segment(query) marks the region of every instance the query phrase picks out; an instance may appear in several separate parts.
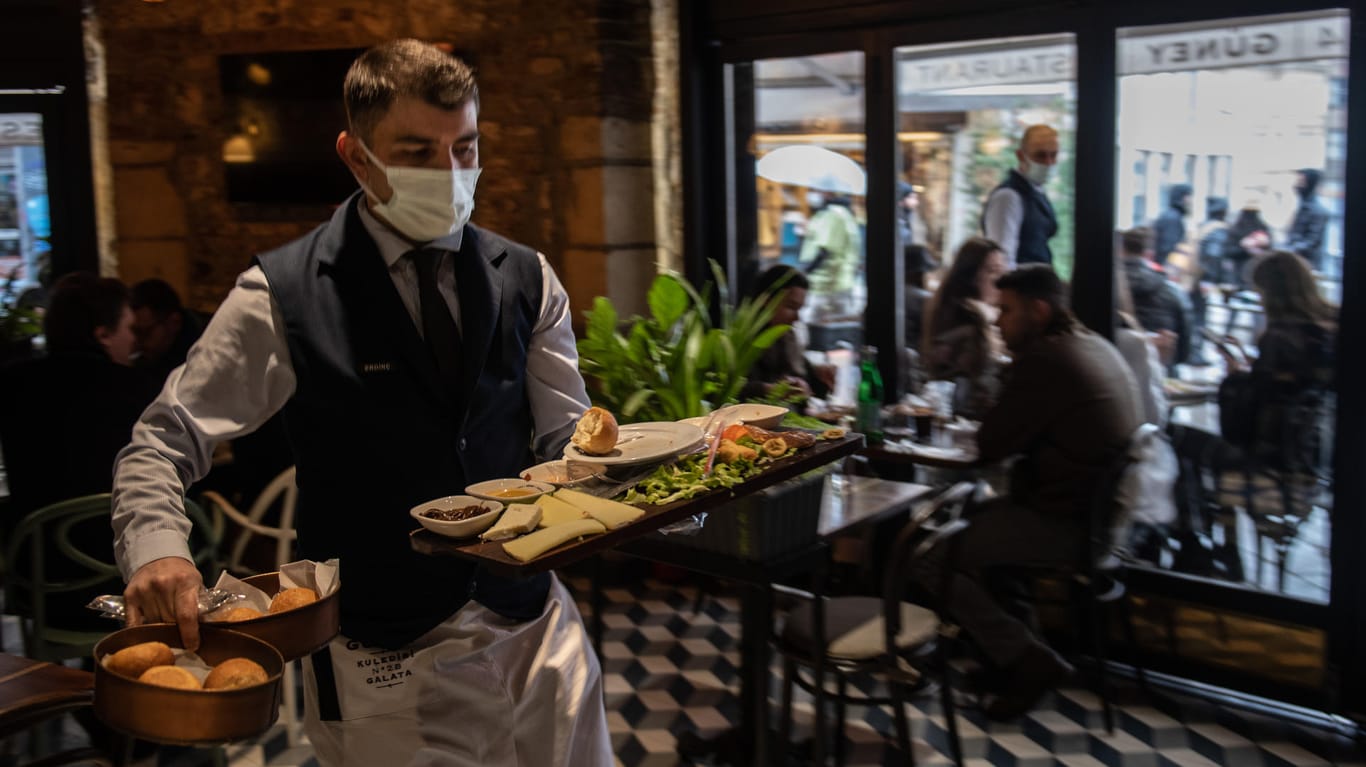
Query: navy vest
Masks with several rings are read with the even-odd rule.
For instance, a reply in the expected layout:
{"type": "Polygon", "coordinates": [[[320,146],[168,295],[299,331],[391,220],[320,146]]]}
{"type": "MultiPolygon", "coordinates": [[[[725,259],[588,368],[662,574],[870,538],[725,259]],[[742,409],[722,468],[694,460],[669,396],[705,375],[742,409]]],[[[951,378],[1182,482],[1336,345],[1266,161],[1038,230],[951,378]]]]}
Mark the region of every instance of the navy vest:
{"type": "Polygon", "coordinates": [[[1010,188],[1020,195],[1023,205],[1023,214],[1016,252],[1016,264],[1037,263],[1052,265],[1052,255],[1048,240],[1057,233],[1058,226],[1054,211],[1046,195],[1015,169],[1011,169],[1004,181],[997,188],[1010,188]]]}
{"type": "Polygon", "coordinates": [[[332,220],[302,238],[257,258],[282,316],[297,387],[283,414],[296,459],[298,487],[297,528],[300,555],[310,560],[341,559],[341,632],[367,645],[401,648],[449,617],[471,597],[514,620],[540,615],[550,583],[547,575],[512,582],[484,573],[468,561],[417,554],[409,548],[410,508],[432,498],[461,493],[468,483],[513,475],[531,463],[532,422],[525,381],[527,352],[541,304],[542,276],[535,252],[471,225],[466,227],[456,267],[466,374],[458,391],[444,391],[434,362],[392,282],[379,251],[358,217],[359,193],[338,210],[332,220]]]}

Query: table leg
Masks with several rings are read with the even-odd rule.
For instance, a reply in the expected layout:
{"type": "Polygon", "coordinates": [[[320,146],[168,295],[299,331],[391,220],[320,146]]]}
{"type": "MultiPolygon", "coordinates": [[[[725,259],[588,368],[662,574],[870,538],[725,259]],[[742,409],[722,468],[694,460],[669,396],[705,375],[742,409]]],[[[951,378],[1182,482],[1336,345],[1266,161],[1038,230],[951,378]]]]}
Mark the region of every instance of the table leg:
{"type": "Polygon", "coordinates": [[[770,641],[773,617],[773,597],[771,589],[766,585],[745,585],[741,593],[741,614],[742,628],[741,651],[741,723],[742,741],[748,741],[752,747],[753,765],[760,767],[773,763],[769,745],[769,720],[768,685],[771,656],[770,641]]]}

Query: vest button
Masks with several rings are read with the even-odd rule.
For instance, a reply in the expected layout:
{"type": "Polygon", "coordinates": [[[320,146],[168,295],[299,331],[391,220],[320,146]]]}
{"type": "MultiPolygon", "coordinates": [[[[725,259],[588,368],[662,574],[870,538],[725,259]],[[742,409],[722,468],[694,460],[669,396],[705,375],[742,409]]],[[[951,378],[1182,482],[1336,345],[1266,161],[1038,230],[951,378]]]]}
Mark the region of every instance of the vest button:
{"type": "Polygon", "coordinates": [[[462,452],[466,450],[467,443],[465,438],[463,437],[458,440],[458,450],[462,452]]]}

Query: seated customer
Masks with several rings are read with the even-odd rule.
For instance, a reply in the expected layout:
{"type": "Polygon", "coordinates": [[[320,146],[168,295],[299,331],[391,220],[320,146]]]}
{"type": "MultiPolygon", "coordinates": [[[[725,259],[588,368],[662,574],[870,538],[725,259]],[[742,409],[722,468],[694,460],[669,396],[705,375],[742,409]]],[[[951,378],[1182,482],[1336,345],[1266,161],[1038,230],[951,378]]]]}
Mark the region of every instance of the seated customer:
{"type": "Polygon", "coordinates": [[[834,367],[809,365],[804,355],[804,345],[797,332],[798,316],[807,299],[809,280],[797,268],[777,264],[760,274],[751,290],[750,298],[777,303],[768,326],[788,325],[793,327],[764,352],[751,368],[747,383],[741,393],[741,399],[754,399],[777,395],[784,387],[788,393],[784,398],[790,400],[804,400],[811,395],[822,396],[834,385],[834,367]]]}
{"type": "Polygon", "coordinates": [[[959,249],[947,275],[926,309],[924,331],[920,353],[929,379],[956,380],[954,413],[978,419],[995,403],[999,388],[1001,345],[993,325],[998,297],[996,281],[1006,270],[1005,256],[1000,247],[991,240],[975,237],[966,241],[959,249]]]}
{"type": "MultiPolygon", "coordinates": [[[[4,520],[0,520],[5,536],[26,514],[58,501],[111,490],[114,457],[130,439],[132,427],[157,390],[131,367],[135,341],[126,287],[117,280],[82,272],[64,276],[54,287],[43,323],[48,355],[19,362],[0,371],[0,436],[11,493],[4,520]]],[[[107,518],[75,531],[78,546],[97,558],[113,563],[113,533],[107,518]]],[[[108,628],[79,602],[70,600],[47,607],[51,621],[65,626],[71,619],[89,628],[108,628]]],[[[92,590],[92,594],[122,592],[121,579],[115,578],[112,586],[92,590]]],[[[48,557],[49,564],[63,562],[61,557],[48,557]]]]}
{"type": "Polygon", "coordinates": [[[920,351],[924,332],[924,321],[927,307],[934,295],[924,286],[927,274],[938,268],[938,261],[926,246],[917,244],[904,246],[904,308],[905,342],[908,347],[920,351]]]}
{"type": "MultiPolygon", "coordinates": [[[[1082,327],[1067,310],[1066,286],[1047,265],[1027,265],[999,279],[1002,309],[997,322],[1013,359],[999,402],[984,418],[977,436],[979,455],[988,463],[1018,455],[1009,496],[982,504],[959,541],[946,608],[967,632],[993,666],[1002,672],[1004,683],[998,695],[986,705],[986,714],[997,719],[1014,718],[1029,710],[1041,695],[1071,673],[1071,667],[995,599],[984,580],[995,568],[1079,565],[1085,549],[1092,491],[1104,468],[1117,456],[1141,421],[1132,377],[1116,349],[1103,338],[1082,327]]],[[[942,552],[934,552],[918,567],[918,578],[931,594],[941,593],[942,552]]]]}
{"type": "Polygon", "coordinates": [[[1187,359],[1192,345],[1191,328],[1184,296],[1176,285],[1170,282],[1152,258],[1152,230],[1146,227],[1138,227],[1124,232],[1121,237],[1123,260],[1122,267],[1131,294],[1133,315],[1145,330],[1156,333],[1168,332],[1175,335],[1175,347],[1163,362],[1169,366],[1187,359]]]}
{"type": "Polygon", "coordinates": [[[171,371],[185,362],[189,350],[203,330],[199,319],[183,307],[180,298],[172,286],[163,280],[152,278],[136,283],[130,290],[130,304],[134,314],[134,329],[141,352],[136,361],[136,367],[146,372],[159,388],[171,371]]]}

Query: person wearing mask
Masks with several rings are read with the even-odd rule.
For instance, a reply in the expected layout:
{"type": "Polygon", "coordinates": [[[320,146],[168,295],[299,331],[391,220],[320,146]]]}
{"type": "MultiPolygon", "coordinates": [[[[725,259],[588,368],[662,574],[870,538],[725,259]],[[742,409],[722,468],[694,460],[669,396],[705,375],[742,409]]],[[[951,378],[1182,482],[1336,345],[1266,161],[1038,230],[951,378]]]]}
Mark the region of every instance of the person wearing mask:
{"type": "Polygon", "coordinates": [[[1186,238],[1185,218],[1188,214],[1192,192],[1191,185],[1179,183],[1171,186],[1168,190],[1168,206],[1153,223],[1153,246],[1154,259],[1158,265],[1165,265],[1169,257],[1186,238]]]}
{"type": "Polygon", "coordinates": [[[169,283],[157,278],[150,278],[134,284],[130,291],[130,302],[134,315],[134,329],[141,350],[134,366],[146,372],[159,386],[173,369],[184,363],[190,348],[202,333],[202,325],[197,318],[183,307],[180,297],[169,283]]]}
{"type": "Polygon", "coordinates": [[[908,247],[914,242],[914,223],[915,213],[918,206],[918,195],[913,185],[903,181],[897,181],[897,203],[895,214],[901,244],[903,248],[908,247]]]}
{"type": "MultiPolygon", "coordinates": [[[[115,457],[127,442],[138,417],[155,396],[157,389],[131,367],[136,344],[127,289],[118,279],[100,278],[89,272],[75,272],[62,277],[54,286],[43,322],[47,355],[16,362],[0,371],[0,441],[11,494],[0,527],[2,540],[23,516],[52,503],[110,491],[115,457]]],[[[47,606],[49,624],[94,631],[108,626],[84,605],[88,600],[68,596],[47,606]]],[[[97,520],[76,530],[79,547],[96,558],[113,563],[112,535],[107,521],[97,520]]],[[[91,587],[88,596],[119,591],[118,579],[91,587]]],[[[66,558],[59,555],[46,558],[48,567],[60,567],[66,558]]]]}
{"type": "Polygon", "coordinates": [[[1013,468],[1009,496],[985,501],[969,519],[969,526],[956,541],[948,585],[942,582],[947,551],[934,550],[917,564],[914,576],[930,593],[950,593],[947,610],[966,631],[1001,678],[1001,686],[984,707],[988,717],[1003,721],[1021,716],[1072,671],[1071,666],[995,599],[985,584],[1003,568],[1077,565],[1086,549],[1093,490],[1141,422],[1132,374],[1114,346],[1079,323],[1068,310],[1067,287],[1049,267],[1029,264],[999,278],[1000,312],[997,323],[1013,360],[998,403],[984,417],[977,435],[978,454],[985,463],[1020,456],[1013,468]]]}
{"type": "Polygon", "coordinates": [[[410,507],[560,454],[589,403],[579,372],[567,294],[543,254],[469,223],[480,166],[477,84],[467,64],[424,42],[399,40],[376,45],[356,58],[342,84],[348,123],[334,147],[361,188],[314,232],[257,258],[228,295],[184,366],[176,370],[137,425],[115,468],[113,520],[130,624],[173,620],[188,650],[199,646],[196,594],[203,583],[187,557],[181,498],[185,485],[205,475],[214,444],[251,431],[282,409],[298,469],[297,546],[304,560],[341,560],[340,635],[305,662],[305,732],[325,767],[434,762],[453,765],[611,765],[600,669],[573,599],[553,574],[509,581],[462,559],[421,556],[409,547],[410,507]],[[363,662],[379,651],[393,654],[403,685],[368,684],[363,662]]]}
{"type": "Polygon", "coordinates": [[[1044,190],[1044,186],[1058,160],[1059,138],[1056,129],[1046,125],[1032,125],[1025,130],[1016,153],[1018,164],[990,194],[984,207],[981,226],[985,238],[999,244],[1009,270],[1026,263],[1042,263],[1051,265],[1053,256],[1047,242],[1056,234],[1058,227],[1055,212],[1044,190]]]}
{"type": "Polygon", "coordinates": [[[827,192],[811,192],[813,207],[819,206],[807,224],[800,255],[801,268],[807,273],[810,284],[810,295],[814,300],[814,317],[820,320],[851,316],[858,309],[854,305],[854,291],[862,256],[862,236],[859,223],[851,209],[849,197],[827,192]]]}
{"type": "Polygon", "coordinates": [[[1297,173],[1294,190],[1299,202],[1288,231],[1285,249],[1304,258],[1313,270],[1321,270],[1323,265],[1325,234],[1329,213],[1316,196],[1322,177],[1322,171],[1306,168],[1297,173]]]}
{"type": "Polygon", "coordinates": [[[920,352],[928,378],[956,380],[954,411],[970,418],[980,417],[995,403],[999,388],[1003,348],[994,326],[999,296],[995,283],[1007,270],[1003,251],[995,242],[975,236],[966,241],[959,249],[949,270],[925,311],[925,322],[920,352]]]}

